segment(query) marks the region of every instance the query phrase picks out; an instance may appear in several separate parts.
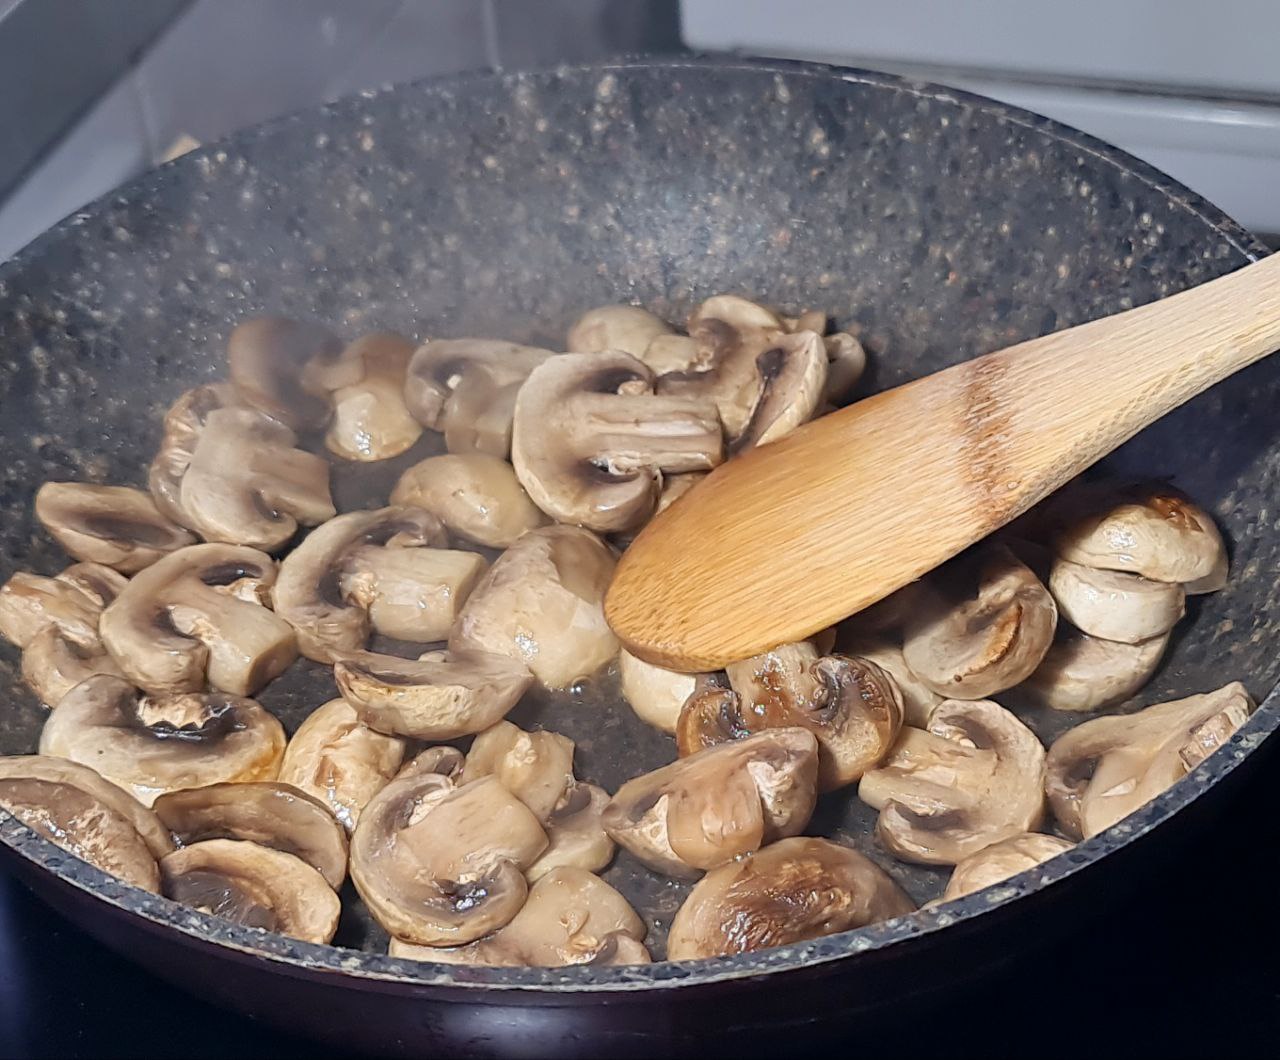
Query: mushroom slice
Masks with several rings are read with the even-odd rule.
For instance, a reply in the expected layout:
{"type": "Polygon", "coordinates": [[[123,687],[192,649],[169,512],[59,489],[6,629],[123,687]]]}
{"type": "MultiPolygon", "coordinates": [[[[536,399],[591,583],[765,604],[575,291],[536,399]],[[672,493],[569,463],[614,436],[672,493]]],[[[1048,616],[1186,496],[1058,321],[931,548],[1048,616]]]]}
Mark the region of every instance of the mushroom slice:
{"type": "Polygon", "coordinates": [[[567,338],[567,351],[575,353],[597,353],[609,351],[620,351],[642,360],[653,339],[674,334],[674,329],[658,316],[640,307],[632,305],[605,305],[588,310],[570,327],[567,338]]]}
{"type": "Polygon", "coordinates": [[[101,639],[127,678],[153,693],[199,691],[207,684],[235,695],[250,695],[285,670],[298,655],[293,627],[261,604],[277,575],[272,557],[253,549],[217,544],[193,545],[168,555],[136,575],[100,616],[101,639]]]}
{"type": "Polygon", "coordinates": [[[1063,494],[1054,504],[1049,517],[1059,524],[1052,543],[1061,558],[1089,567],[1130,572],[1156,581],[1188,584],[1188,592],[1209,592],[1223,587],[1228,569],[1223,539],[1212,517],[1175,489],[1164,484],[1141,483],[1135,484],[1089,484],[1063,494]]]}
{"type": "Polygon", "coordinates": [[[163,792],[227,781],[274,780],[285,745],[285,734],[278,720],[252,700],[215,693],[142,696],[125,680],[100,674],[86,680],[67,694],[41,730],[40,754],[58,756],[90,766],[107,779],[132,793],[147,807],[163,792]]]}
{"type": "Polygon", "coordinates": [[[847,332],[836,332],[823,338],[823,344],[828,361],[826,383],[823,390],[822,400],[836,406],[847,400],[865,372],[867,361],[866,353],[859,340],[847,332]]]}
{"type": "Polygon", "coordinates": [[[431,512],[455,535],[485,546],[500,548],[510,547],[523,533],[548,523],[548,518],[531,500],[520,484],[511,465],[505,459],[478,452],[463,454],[446,454],[427,458],[403,473],[390,496],[392,505],[409,505],[431,512]]]}
{"type": "Polygon", "coordinates": [[[127,574],[141,570],[163,555],[195,542],[194,536],[161,514],[150,496],[142,491],[126,487],[69,482],[45,482],[35,496],[35,516],[69,555],[77,559],[103,564],[127,574]]]}
{"type": "Polygon", "coordinates": [[[301,525],[314,526],[332,517],[336,511],[329,491],[329,464],[323,458],[296,448],[297,437],[291,429],[257,410],[242,408],[215,409],[206,416],[178,490],[181,520],[207,540],[255,546],[269,550],[285,545],[301,525]]]}
{"type": "Polygon", "coordinates": [[[439,764],[434,758],[410,765],[367,804],[352,837],[350,868],[353,883],[376,919],[393,936],[418,944],[438,946],[466,944],[509,923],[525,903],[527,884],[523,873],[547,846],[546,835],[533,813],[492,775],[462,786],[435,770],[439,764]]]}
{"type": "Polygon", "coordinates": [[[549,688],[564,688],[595,673],[615,656],[620,646],[604,617],[603,602],[616,562],[613,551],[589,531],[575,527],[553,526],[529,531],[495,561],[465,604],[448,642],[452,651],[481,651],[505,655],[528,667],[540,683],[549,688]]]}
{"type": "Polygon", "coordinates": [[[362,722],[377,732],[426,740],[445,740],[481,732],[500,722],[532,683],[532,674],[521,664],[504,655],[468,650],[425,653],[418,661],[365,652],[339,659],[333,670],[340,693],[356,710],[362,722]]]}
{"type": "Polygon", "coordinates": [[[705,681],[706,675],[690,674],[667,670],[644,661],[633,655],[624,648],[619,652],[618,665],[622,694],[637,716],[646,723],[670,734],[675,734],[682,709],[686,702],[705,681]]]}
{"type": "Polygon", "coordinates": [[[190,907],[243,926],[257,928],[314,943],[329,943],[336,930],[341,909],[338,897],[315,867],[289,853],[245,840],[219,838],[202,841],[175,851],[160,861],[165,896],[190,907]]]}
{"type": "Polygon", "coordinates": [[[354,707],[342,699],[335,699],[319,707],[302,722],[286,746],[277,778],[322,801],[348,832],[354,828],[362,809],[373,796],[395,776],[404,759],[405,740],[375,732],[361,721],[354,707]]]}
{"type": "Polygon", "coordinates": [[[1098,718],[1082,723],[1059,737],[1050,748],[1047,763],[1046,790],[1056,819],[1070,836],[1089,838],[1128,816],[1179,780],[1231,737],[1253,711],[1255,704],[1242,684],[1235,681],[1212,692],[1155,705],[1133,714],[1098,718]]]}
{"type": "Polygon", "coordinates": [[[547,822],[574,782],[573,769],[574,741],[560,734],[548,731],[527,732],[505,720],[475,735],[458,782],[464,784],[491,774],[527,806],[541,822],[547,822]]]}
{"type": "Polygon", "coordinates": [[[349,599],[367,609],[369,622],[378,633],[399,640],[421,643],[442,641],[448,636],[463,605],[487,568],[484,558],[474,551],[424,547],[411,548],[364,545],[348,553],[345,573],[339,589],[349,599]]]}
{"type": "Polygon", "coordinates": [[[858,797],[880,812],[876,833],[883,844],[899,859],[925,864],[954,864],[980,849],[1018,833],[1035,830],[1043,817],[1045,752],[1037,737],[1010,712],[991,701],[947,700],[934,709],[927,729],[905,728],[884,764],[863,774],[858,797]]]}
{"type": "Polygon", "coordinates": [[[784,839],[710,871],[691,891],[672,921],[666,955],[674,961],[736,955],[835,934],[916,911],[914,903],[883,870],[859,852],[823,838],[797,837],[784,839]]]}
{"type": "Polygon", "coordinates": [[[237,326],[228,338],[227,355],[231,381],[243,401],[295,429],[313,429],[323,426],[331,414],[325,382],[333,379],[332,367],[342,351],[341,341],[325,328],[314,323],[271,317],[250,319],[237,326]]]}
{"type": "Polygon", "coordinates": [[[443,963],[515,967],[559,967],[580,964],[603,965],[649,963],[649,956],[642,943],[647,928],[622,894],[588,871],[561,866],[547,873],[530,887],[525,905],[508,924],[490,936],[460,947],[447,948],[419,946],[393,938],[388,949],[390,956],[443,963]]]}
{"type": "Polygon", "coordinates": [[[869,660],[834,655],[819,659],[814,645],[804,642],[786,645],[725,668],[733,691],[709,690],[691,697],[683,708],[676,733],[680,755],[687,755],[716,744],[773,728],[796,726],[812,731],[819,741],[819,790],[832,790],[856,781],[887,754],[902,727],[903,702],[894,680],[869,660]]]}
{"type": "Polygon", "coordinates": [[[364,336],[346,347],[339,358],[341,370],[355,376],[354,382],[343,378],[330,397],[334,411],[324,442],[331,451],[345,459],[368,462],[391,458],[410,449],[422,434],[422,426],[410,413],[404,401],[404,384],[408,363],[414,351],[413,343],[396,334],[378,333],[364,336]]]}
{"type": "Polygon", "coordinates": [[[981,890],[1035,867],[1071,849],[1074,844],[1058,837],[1026,831],[984,848],[958,862],[939,901],[948,902],[981,890]]]}
{"type": "Polygon", "coordinates": [[[906,628],[903,646],[905,663],[926,685],[944,696],[977,700],[1017,685],[1032,674],[1050,648],[1057,622],[1057,609],[1052,597],[1033,572],[1003,544],[988,547],[933,576],[931,596],[906,628]]]}
{"type": "Polygon", "coordinates": [[[779,728],[701,751],[625,783],[604,810],[603,823],[610,836],[650,868],[671,876],[690,877],[775,840],[798,833],[806,826],[815,804],[818,759],[816,738],[804,728],[779,728]]]}
{"type": "Polygon", "coordinates": [[[919,679],[907,665],[900,645],[884,637],[861,634],[842,638],[842,653],[874,663],[891,678],[902,698],[904,724],[920,728],[925,727],[933,710],[944,698],[919,679]]]}
{"type": "Polygon", "coordinates": [[[616,846],[605,830],[602,820],[603,811],[611,799],[607,792],[595,785],[575,781],[544,823],[549,842],[547,848],[525,872],[531,883],[556,868],[567,866],[594,872],[604,869],[612,859],[616,846]]]}
{"type": "Polygon", "coordinates": [[[341,886],[346,874],[348,850],[346,832],[322,802],[285,783],[262,781],[258,782],[222,783],[173,791],[158,797],[153,804],[153,810],[184,847],[212,839],[246,840],[297,856],[317,870],[335,891],[341,886]]]}
{"type": "Polygon", "coordinates": [[[803,310],[797,317],[780,316],[779,318],[784,329],[790,332],[794,332],[806,330],[815,332],[820,335],[825,335],[829,321],[828,315],[824,311],[813,309],[803,310]]]}
{"type": "Polygon", "coordinates": [[[424,426],[446,432],[446,443],[451,452],[477,451],[504,458],[510,454],[512,420],[516,393],[533,369],[554,354],[550,350],[487,339],[433,340],[418,348],[410,362],[405,384],[405,400],[410,411],[424,426]]]}
{"type": "Polygon", "coordinates": [[[1119,703],[1136,694],[1154,675],[1170,639],[1168,632],[1136,644],[1123,643],[1092,637],[1070,628],[1062,628],[1039,668],[1019,687],[1036,702],[1056,710],[1080,712],[1096,710],[1119,703]]]}
{"type": "Polygon", "coordinates": [[[779,337],[756,361],[759,393],[745,427],[732,441],[729,451],[736,453],[781,438],[812,418],[822,402],[827,379],[828,365],[825,348],[819,335],[807,331],[779,337]]]}
{"type": "MultiPolygon", "coordinates": [[[[416,601],[424,613],[431,602],[451,615],[453,606],[430,598],[439,585],[424,581],[418,586],[410,569],[408,593],[404,584],[406,571],[388,571],[387,585],[380,584],[378,552],[433,550],[448,541],[438,518],[417,508],[390,507],[371,511],[358,511],[337,516],[315,530],[283,560],[272,595],[276,612],[296,630],[299,650],[310,659],[327,663],[348,652],[362,650],[371,631],[371,609],[378,601],[406,594],[411,610],[416,601]]],[[[437,631],[439,613],[423,623],[437,631]]]]}
{"type": "Polygon", "coordinates": [[[554,519],[603,532],[622,531],[638,526],[653,512],[660,485],[661,472],[707,471],[724,459],[720,424],[713,403],[697,397],[666,397],[653,394],[654,376],[642,362],[620,351],[594,354],[566,354],[546,361],[532,372],[517,396],[512,438],[512,459],[517,476],[535,504],[554,519]]]}
{"type": "Polygon", "coordinates": [[[167,411],[163,421],[164,431],[160,446],[149,470],[148,485],[157,509],[169,519],[184,526],[188,525],[188,517],[181,504],[181,483],[190,465],[193,453],[208,416],[218,409],[246,407],[230,384],[218,383],[201,385],[183,393],[167,411]]]}
{"type": "Polygon", "coordinates": [[[1185,613],[1185,593],[1182,585],[1175,582],[1159,582],[1133,574],[1084,566],[1059,558],[1053,563],[1049,580],[1049,588],[1055,599],[1061,615],[1086,634],[1106,640],[1130,644],[1137,644],[1168,632],[1185,613]]]}
{"type": "Polygon", "coordinates": [[[643,352],[635,355],[641,360],[656,374],[660,376],[675,372],[686,372],[694,369],[702,356],[697,341],[686,335],[671,333],[655,335],[643,352]]]}

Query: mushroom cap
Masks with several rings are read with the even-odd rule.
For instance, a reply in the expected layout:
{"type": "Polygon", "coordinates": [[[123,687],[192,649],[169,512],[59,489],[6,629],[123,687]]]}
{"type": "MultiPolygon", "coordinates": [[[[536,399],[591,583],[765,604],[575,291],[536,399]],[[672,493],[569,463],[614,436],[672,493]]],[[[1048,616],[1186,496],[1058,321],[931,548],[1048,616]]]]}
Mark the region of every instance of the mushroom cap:
{"type": "Polygon", "coordinates": [[[574,782],[573,766],[574,742],[566,736],[550,731],[526,732],[510,722],[501,721],[476,735],[467,754],[458,783],[465,784],[485,776],[493,775],[544,823],[548,821],[574,782]]]}
{"type": "Polygon", "coordinates": [[[1242,684],[1233,682],[1214,691],[1152,706],[1133,714],[1094,718],[1069,730],[1055,741],[1048,754],[1045,788],[1056,819],[1069,835],[1087,838],[1110,827],[1164,791],[1225,742],[1245,721],[1256,705],[1242,684]]]}
{"type": "Polygon", "coordinates": [[[101,644],[85,646],[67,637],[54,625],[38,633],[23,651],[21,666],[22,677],[46,706],[54,707],[78,684],[94,675],[104,674],[123,678],[123,673],[101,644]]]}
{"type": "Polygon", "coordinates": [[[134,683],[151,692],[201,691],[206,684],[236,695],[249,695],[283,672],[296,659],[297,649],[293,627],[260,603],[277,577],[272,557],[253,549],[219,544],[192,545],[165,556],[135,576],[103,612],[99,624],[101,639],[119,666],[134,683]]]}
{"type": "Polygon", "coordinates": [[[148,485],[157,509],[165,516],[176,523],[186,526],[188,517],[181,504],[181,485],[208,415],[218,409],[247,407],[230,384],[217,383],[198,386],[183,393],[167,411],[163,419],[164,431],[162,440],[148,473],[148,485]]]}
{"type": "Polygon", "coordinates": [[[907,665],[929,688],[948,697],[979,700],[1018,684],[1032,674],[1050,648],[1057,622],[1057,609],[1052,597],[1033,572],[1003,544],[984,548],[932,577],[930,596],[904,631],[903,654],[907,665]]]}
{"type": "Polygon", "coordinates": [[[569,329],[566,349],[573,353],[598,353],[613,350],[621,351],[646,361],[645,353],[653,339],[659,336],[672,335],[674,331],[667,322],[645,309],[632,305],[604,305],[586,311],[569,329]]]}
{"type": "Polygon", "coordinates": [[[165,896],[188,906],[244,926],[258,928],[306,941],[323,944],[330,942],[336,930],[341,908],[339,899],[316,868],[292,854],[245,840],[215,838],[196,843],[168,854],[160,863],[165,896]]]}
{"type": "Polygon", "coordinates": [[[530,810],[490,775],[460,787],[449,777],[435,770],[441,765],[438,755],[411,763],[367,804],[352,836],[350,867],[351,879],[373,915],[392,936],[423,945],[458,945],[473,941],[509,923],[524,904],[528,889],[523,872],[547,846],[546,834],[530,810]]]}
{"type": "Polygon", "coordinates": [[[604,789],[592,784],[576,782],[569,787],[561,801],[543,823],[548,837],[548,847],[526,871],[527,880],[534,882],[554,869],[567,866],[592,872],[603,870],[611,861],[615,851],[615,844],[604,829],[602,815],[611,798],[604,789]]]}
{"type": "Polygon", "coordinates": [[[630,964],[650,962],[642,943],[646,930],[643,922],[621,894],[589,871],[562,866],[547,873],[530,887],[525,905],[508,924],[490,936],[461,947],[447,948],[419,946],[393,938],[388,949],[390,956],[443,963],[515,967],[559,967],[580,964],[630,964]]]}
{"type": "Polygon", "coordinates": [[[797,837],[784,839],[712,870],[695,885],[672,921],[668,942],[668,959],[675,961],[735,955],[831,935],[913,912],[916,906],[885,872],[859,852],[823,838],[797,837]]]}
{"type": "Polygon", "coordinates": [[[698,343],[690,336],[674,333],[654,335],[644,351],[636,355],[657,375],[693,370],[702,356],[698,343]]]}
{"type": "Polygon", "coordinates": [[[90,766],[108,780],[133,793],[147,807],[163,792],[227,781],[274,780],[285,745],[285,734],[278,720],[252,700],[218,693],[142,696],[127,681],[99,674],[86,680],[67,694],[46,722],[40,737],[40,754],[63,757],[90,766]]]}
{"type": "MultiPolygon", "coordinates": [[[[410,411],[425,426],[439,431],[444,428],[443,418],[452,399],[460,388],[480,383],[488,393],[522,383],[536,366],[555,354],[549,350],[498,340],[465,338],[430,341],[420,346],[411,359],[405,381],[405,399],[410,411]]],[[[506,452],[495,452],[496,456],[505,456],[506,452]]]]}
{"type": "Polygon", "coordinates": [[[305,719],[288,742],[279,769],[278,779],[321,800],[348,831],[354,828],[362,809],[373,796],[395,776],[404,759],[405,740],[377,732],[364,724],[353,706],[340,697],[322,705],[305,719]]]}
{"type": "Polygon", "coordinates": [[[116,785],[88,766],[64,758],[41,755],[0,756],[0,780],[36,780],[74,786],[127,819],[146,844],[155,860],[175,849],[172,836],[156,815],[122,787],[116,785]]]}
{"type": "Polygon", "coordinates": [[[876,836],[897,858],[923,864],[954,864],[985,847],[1018,833],[1035,830],[1043,818],[1045,751],[1036,736],[1011,713],[992,701],[946,700],[933,711],[927,729],[905,728],[884,764],[863,774],[858,797],[879,811],[876,836]]]}
{"type": "Polygon", "coordinates": [[[593,674],[616,655],[620,646],[604,617],[603,600],[617,562],[612,550],[588,530],[566,526],[551,526],[529,531],[493,563],[464,606],[449,641],[451,651],[473,650],[505,655],[527,666],[541,684],[549,688],[565,688],[593,674]]]}
{"type": "Polygon", "coordinates": [[[825,336],[822,340],[828,361],[826,382],[823,393],[823,400],[834,406],[846,401],[864,374],[867,362],[866,352],[857,338],[846,332],[836,332],[825,336]]]}
{"type": "Polygon", "coordinates": [[[1197,584],[1193,592],[1213,591],[1226,581],[1226,555],[1223,540],[1213,518],[1174,488],[1158,483],[1116,484],[1088,484],[1063,494],[1052,507],[1049,516],[1060,524],[1052,538],[1058,556],[1084,566],[1125,571],[1157,581],[1197,584]]]}
{"type": "Polygon", "coordinates": [[[619,652],[618,665],[622,694],[637,716],[647,723],[667,733],[674,734],[685,702],[694,694],[702,675],[682,673],[661,668],[638,658],[624,648],[619,652]]]}
{"type": "Polygon", "coordinates": [[[340,365],[349,366],[356,378],[334,389],[331,395],[332,417],[325,440],[329,450],[346,459],[366,462],[388,459],[409,450],[422,434],[422,426],[410,413],[404,401],[404,385],[408,363],[414,351],[414,345],[402,336],[386,333],[376,333],[363,336],[347,346],[339,357],[340,365]]]}
{"type": "Polygon", "coordinates": [[[690,877],[774,840],[799,833],[809,821],[816,800],[817,742],[811,732],[798,728],[778,728],[704,750],[624,783],[605,809],[602,822],[611,837],[649,867],[671,876],[690,877]]]}
{"type": "Polygon", "coordinates": [[[432,513],[455,535],[482,545],[498,548],[510,547],[524,532],[547,524],[549,518],[535,505],[521,486],[511,465],[503,458],[473,451],[465,454],[445,454],[427,458],[402,473],[390,497],[392,505],[411,505],[432,513]]]}
{"type": "Polygon", "coordinates": [[[329,419],[330,409],[320,377],[342,352],[342,342],[327,329],[315,323],[272,317],[260,317],[243,322],[234,329],[228,339],[227,354],[230,380],[243,401],[294,428],[319,428],[329,419]]]}
{"type": "Polygon", "coordinates": [[[45,482],[35,496],[35,516],[67,553],[77,559],[99,563],[126,573],[133,573],[147,566],[163,555],[195,542],[194,536],[162,515],[149,494],[129,487],[105,486],[71,482],[45,482]]]}
{"type": "Polygon", "coordinates": [[[197,531],[205,540],[247,545],[272,550],[285,545],[301,525],[314,526],[332,517],[336,511],[330,494],[328,461],[296,447],[297,438],[291,429],[258,410],[232,407],[216,409],[206,414],[178,490],[179,521],[197,531]]]}
{"type": "Polygon", "coordinates": [[[307,793],[283,783],[264,781],[216,784],[168,792],[155,800],[152,809],[184,847],[212,839],[246,840],[297,856],[317,870],[336,891],[346,876],[348,849],[346,832],[324,804],[307,793]]]}
{"type": "Polygon", "coordinates": [[[902,698],[904,724],[920,728],[925,727],[934,708],[946,698],[937,693],[911,671],[904,658],[901,645],[883,636],[858,634],[847,636],[841,634],[840,647],[843,654],[863,659],[875,664],[891,678],[902,698]]]}
{"type": "Polygon", "coordinates": [[[1074,844],[1058,837],[1034,832],[1027,832],[1014,835],[984,848],[958,862],[939,901],[944,902],[951,901],[1006,880],[1049,860],[1071,849],[1074,844]]]}
{"type": "Polygon", "coordinates": [[[1054,562],[1049,576],[1049,588],[1054,597],[1061,615],[1084,633],[1097,638],[1129,644],[1136,644],[1168,632],[1185,613],[1185,591],[1180,583],[1154,581],[1135,574],[1084,566],[1058,557],[1054,562]]]}
{"type": "Polygon", "coordinates": [[[733,691],[712,690],[690,697],[682,711],[676,735],[681,756],[691,754],[707,747],[769,729],[796,726],[810,730],[819,742],[819,791],[833,790],[855,781],[889,752],[903,723],[903,702],[896,685],[884,671],[868,660],[836,655],[819,658],[812,643],[788,644],[725,668],[733,691]]]}
{"type": "Polygon", "coordinates": [[[1122,702],[1137,693],[1153,677],[1171,637],[1168,632],[1136,644],[1129,644],[1092,637],[1064,625],[1038,669],[1019,688],[1036,702],[1057,710],[1080,712],[1096,710],[1122,702]]]}
{"type": "Polygon", "coordinates": [[[532,675],[523,665],[507,656],[477,651],[428,652],[417,661],[365,652],[339,659],[333,670],[340,693],[356,710],[363,723],[378,732],[427,740],[445,740],[480,732],[500,722],[532,684],[532,675]]]}
{"type": "Polygon", "coordinates": [[[723,460],[723,438],[714,405],[700,398],[655,396],[653,374],[641,361],[619,350],[601,353],[567,354],[549,359],[533,370],[517,395],[512,437],[512,460],[516,475],[535,504],[558,522],[580,525],[603,533],[627,530],[639,525],[654,511],[662,472],[707,471],[723,460]]]}
{"type": "Polygon", "coordinates": [[[397,640],[420,643],[438,642],[447,638],[465,601],[481,578],[487,566],[485,558],[475,551],[425,547],[394,547],[367,545],[355,549],[349,556],[341,587],[344,596],[367,609],[370,623],[376,632],[397,640]]]}
{"type": "MultiPolygon", "coordinates": [[[[372,545],[388,549],[412,549],[445,545],[448,541],[439,519],[422,509],[398,506],[339,515],[318,527],[283,560],[272,593],[275,612],[295,629],[300,652],[313,660],[329,663],[345,654],[363,649],[371,630],[369,608],[376,594],[376,577],[365,574],[363,587],[352,584],[359,571],[357,552],[372,545]]],[[[366,573],[370,570],[368,553],[362,553],[366,573]]]]}

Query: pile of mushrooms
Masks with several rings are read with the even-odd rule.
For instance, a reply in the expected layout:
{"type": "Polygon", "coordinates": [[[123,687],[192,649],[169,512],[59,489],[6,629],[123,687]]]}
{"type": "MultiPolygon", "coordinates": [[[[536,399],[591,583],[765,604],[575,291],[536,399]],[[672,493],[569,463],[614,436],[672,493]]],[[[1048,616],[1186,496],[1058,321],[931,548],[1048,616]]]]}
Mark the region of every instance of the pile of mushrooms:
{"type": "Polygon", "coordinates": [[[1029,870],[1133,813],[1229,740],[1254,706],[1243,686],[1084,722],[1046,748],[1015,712],[1030,703],[1079,713],[1129,700],[1155,671],[1188,594],[1220,589],[1228,576],[1224,544],[1209,515],[1166,486],[1087,484],[1064,493],[1014,535],[986,543],[824,634],[701,675],[666,671],[622,649],[602,610],[620,548],[717,465],[849,399],[866,365],[862,345],[812,309],[788,317],[737,295],[715,295],[695,307],[682,331],[637,305],[597,306],[570,327],[563,352],[480,338],[409,339],[380,332],[345,342],[318,324],[266,317],[241,323],[227,339],[228,379],[182,393],[168,411],[145,489],[93,483],[47,482],[34,498],[37,519],[74,562],[54,576],[18,571],[0,589],[0,634],[22,651],[22,675],[49,710],[36,754],[0,758],[0,806],[101,872],[241,925],[324,943],[335,937],[345,879],[391,937],[392,956],[436,962],[517,966],[647,964],[646,923],[605,878],[617,846],[654,872],[693,883],[669,931],[670,960],[727,956],[863,927],[916,909],[885,867],[895,860],[954,867],[944,902],[1029,870]],[[614,676],[635,715],[670,736],[670,762],[609,792],[578,776],[567,736],[505,720],[532,689],[569,692],[614,676]],[[292,735],[254,697],[301,658],[331,669],[339,697],[318,704],[292,735]],[[820,798],[849,800],[854,793],[878,814],[875,850],[806,834],[820,798]],[[396,485],[369,506],[338,512],[330,482],[332,467],[395,459],[396,485]]]}

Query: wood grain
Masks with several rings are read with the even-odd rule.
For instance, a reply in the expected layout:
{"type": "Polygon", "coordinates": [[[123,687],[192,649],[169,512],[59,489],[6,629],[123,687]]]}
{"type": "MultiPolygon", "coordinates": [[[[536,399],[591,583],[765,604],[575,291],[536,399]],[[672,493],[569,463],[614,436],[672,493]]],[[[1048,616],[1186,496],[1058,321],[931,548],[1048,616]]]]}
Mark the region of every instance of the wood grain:
{"type": "Polygon", "coordinates": [[[621,559],[605,605],[610,624],[634,655],[670,668],[703,671],[805,637],[879,600],[1008,522],[1158,418],[1220,380],[1280,347],[1280,254],[1168,299],[1000,350],[856,403],[723,465],[644,528],[621,559]]]}

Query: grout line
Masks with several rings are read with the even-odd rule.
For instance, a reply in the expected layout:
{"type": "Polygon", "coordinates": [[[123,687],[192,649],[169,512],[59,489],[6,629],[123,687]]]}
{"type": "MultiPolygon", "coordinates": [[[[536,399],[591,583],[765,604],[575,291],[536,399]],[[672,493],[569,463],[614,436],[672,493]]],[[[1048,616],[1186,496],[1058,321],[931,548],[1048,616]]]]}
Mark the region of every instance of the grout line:
{"type": "Polygon", "coordinates": [[[488,65],[494,69],[502,69],[497,22],[497,14],[495,0],[482,0],[482,18],[484,42],[484,49],[488,65]]]}

